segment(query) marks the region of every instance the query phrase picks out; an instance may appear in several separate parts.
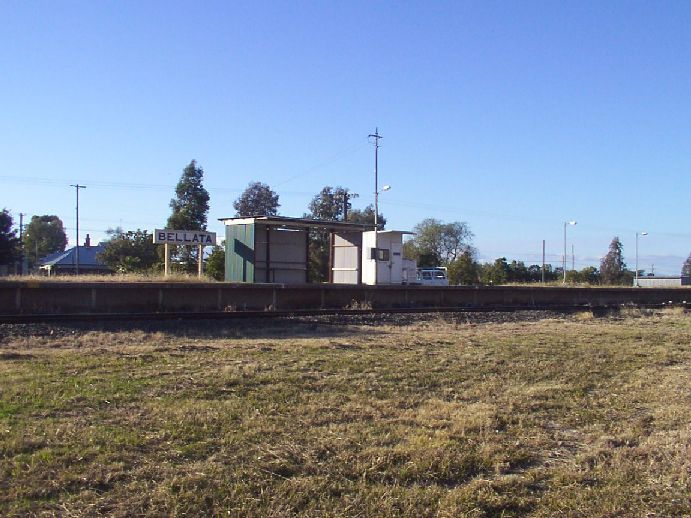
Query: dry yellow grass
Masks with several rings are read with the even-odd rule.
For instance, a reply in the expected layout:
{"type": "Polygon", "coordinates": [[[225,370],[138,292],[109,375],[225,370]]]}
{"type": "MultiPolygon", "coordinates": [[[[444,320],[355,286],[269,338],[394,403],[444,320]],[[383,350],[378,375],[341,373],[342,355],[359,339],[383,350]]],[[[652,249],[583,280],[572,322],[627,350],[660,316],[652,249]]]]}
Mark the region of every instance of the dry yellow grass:
{"type": "Polygon", "coordinates": [[[219,282],[214,279],[204,274],[201,279],[196,275],[175,273],[165,277],[162,273],[141,274],[129,273],[126,274],[98,275],[91,275],[89,274],[77,276],[71,275],[57,275],[51,276],[39,275],[9,276],[0,278],[0,282],[34,281],[44,282],[48,281],[53,282],[64,282],[68,283],[79,282],[179,282],[219,282]]]}
{"type": "Polygon", "coordinates": [[[690,516],[691,407],[691,319],[681,312],[657,312],[606,319],[557,318],[540,321],[476,325],[450,315],[395,324],[337,326],[292,321],[238,328],[237,324],[201,323],[193,327],[171,324],[133,330],[35,327],[33,334],[13,335],[6,329],[0,350],[0,515],[116,516],[159,515],[188,516],[468,516],[690,516]]]}

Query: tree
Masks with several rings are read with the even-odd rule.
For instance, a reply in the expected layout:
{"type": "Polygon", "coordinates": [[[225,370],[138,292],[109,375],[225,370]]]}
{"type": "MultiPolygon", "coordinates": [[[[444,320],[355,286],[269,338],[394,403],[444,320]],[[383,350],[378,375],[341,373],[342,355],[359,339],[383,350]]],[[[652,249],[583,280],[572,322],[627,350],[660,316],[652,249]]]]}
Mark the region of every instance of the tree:
{"type": "Polygon", "coordinates": [[[516,282],[521,283],[530,281],[530,277],[528,269],[523,261],[512,260],[512,262],[508,265],[507,280],[509,282],[516,282]]]}
{"type": "Polygon", "coordinates": [[[214,246],[206,261],[206,274],[216,280],[221,281],[225,280],[225,248],[223,242],[222,246],[214,246]]]}
{"type": "Polygon", "coordinates": [[[623,260],[623,247],[618,237],[615,236],[612,240],[609,246],[609,250],[607,254],[602,260],[600,264],[600,273],[603,284],[620,284],[624,281],[626,266],[623,260]]]}
{"type": "Polygon", "coordinates": [[[156,246],[153,242],[153,236],[146,231],[138,229],[135,231],[129,231],[125,232],[121,231],[113,236],[106,244],[104,250],[98,254],[98,259],[115,271],[120,273],[141,272],[150,271],[159,260],[157,253],[156,246]]]}
{"type": "MultiPolygon", "coordinates": [[[[374,226],[374,206],[371,204],[362,209],[354,209],[349,211],[347,221],[350,222],[374,226]]],[[[378,230],[383,230],[386,225],[386,219],[382,213],[379,213],[377,219],[378,230]]]]}
{"type": "Polygon", "coordinates": [[[476,284],[479,280],[479,266],[475,258],[474,250],[468,249],[462,253],[459,257],[448,265],[448,275],[450,284],[458,284],[467,285],[476,284]]]}
{"type": "Polygon", "coordinates": [[[489,263],[482,265],[480,272],[482,282],[486,284],[505,284],[509,277],[510,268],[506,258],[502,257],[495,260],[494,263],[489,263]]]}
{"type": "Polygon", "coordinates": [[[206,230],[210,196],[202,184],[204,171],[201,167],[197,167],[197,160],[192,160],[189,165],[185,167],[175,190],[176,197],[170,200],[172,213],[167,222],[167,228],[179,230],[206,230]]]}
{"type": "Polygon", "coordinates": [[[51,254],[64,251],[67,244],[67,238],[62,220],[55,215],[32,216],[23,236],[23,242],[25,251],[28,261],[30,267],[35,266],[39,259],[51,254]]]}
{"type": "MultiPolygon", "coordinates": [[[[210,195],[202,185],[204,172],[202,168],[197,166],[196,160],[192,160],[189,165],[184,168],[180,179],[175,190],[175,198],[171,199],[170,204],[172,211],[165,228],[179,230],[206,230],[210,195]]],[[[172,247],[171,257],[181,264],[185,271],[194,271],[197,258],[197,251],[195,247],[177,247],[172,247]]]]}
{"type": "Polygon", "coordinates": [[[438,266],[442,264],[449,264],[454,261],[464,252],[470,249],[470,245],[473,235],[468,226],[465,222],[444,223],[432,218],[427,218],[414,227],[415,237],[407,242],[404,251],[406,257],[417,260],[419,265],[429,261],[437,263],[428,266],[438,266]]]}
{"type": "Polygon", "coordinates": [[[16,230],[13,229],[13,219],[9,211],[5,208],[0,213],[0,265],[10,265],[20,258],[20,241],[16,234],[16,230]]]}
{"type": "Polygon", "coordinates": [[[238,199],[233,204],[236,211],[236,217],[267,216],[274,216],[278,214],[279,200],[279,196],[267,185],[260,182],[251,182],[238,199]]]}
{"type": "Polygon", "coordinates": [[[314,196],[308,207],[309,209],[309,216],[315,219],[319,219],[335,221],[342,220],[345,211],[350,211],[351,206],[350,199],[358,195],[350,194],[349,189],[338,186],[334,189],[329,186],[325,186],[318,194],[314,196]]]}
{"type": "Polygon", "coordinates": [[[689,255],[683,264],[681,272],[682,277],[683,276],[691,276],[691,254],[689,254],[689,255]]]}

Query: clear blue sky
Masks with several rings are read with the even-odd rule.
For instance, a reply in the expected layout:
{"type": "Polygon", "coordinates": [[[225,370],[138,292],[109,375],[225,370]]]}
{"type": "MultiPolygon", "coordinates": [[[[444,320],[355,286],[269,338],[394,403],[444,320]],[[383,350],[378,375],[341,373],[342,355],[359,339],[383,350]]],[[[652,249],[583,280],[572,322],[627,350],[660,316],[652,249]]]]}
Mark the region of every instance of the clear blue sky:
{"type": "Polygon", "coordinates": [[[162,227],[170,211],[168,204],[183,167],[195,158],[205,171],[205,184],[211,195],[210,230],[223,231],[216,218],[234,216],[233,202],[251,180],[266,182],[280,195],[281,215],[302,216],[312,196],[325,185],[344,186],[361,195],[353,204],[359,208],[373,202],[373,148],[366,137],[378,126],[383,138],[380,153],[380,182],[393,188],[380,196],[380,208],[393,229],[407,230],[426,217],[467,222],[475,234],[474,244],[485,261],[501,256],[539,264],[543,238],[547,243],[548,261],[559,263],[563,247],[563,221],[578,220],[578,226],[568,228],[569,252],[574,245],[577,269],[598,262],[615,234],[621,237],[627,262],[633,268],[636,230],[650,232],[640,240],[640,268],[676,275],[690,250],[689,201],[691,185],[691,2],[490,2],[326,2],[33,1],[6,0],[0,4],[0,38],[0,154],[3,158],[0,204],[17,214],[57,214],[65,221],[72,245],[75,225],[73,182],[88,185],[80,194],[80,227],[98,241],[106,228],[121,225],[126,229],[162,227]]]}

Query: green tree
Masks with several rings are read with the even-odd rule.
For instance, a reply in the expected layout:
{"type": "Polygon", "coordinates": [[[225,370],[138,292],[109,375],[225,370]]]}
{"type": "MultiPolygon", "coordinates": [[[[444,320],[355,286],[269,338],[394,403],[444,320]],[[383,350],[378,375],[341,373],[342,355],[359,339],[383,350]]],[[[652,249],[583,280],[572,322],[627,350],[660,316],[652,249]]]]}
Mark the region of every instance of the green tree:
{"type": "Polygon", "coordinates": [[[156,246],[153,242],[153,236],[146,231],[138,229],[134,231],[120,232],[114,235],[107,242],[103,251],[98,254],[98,259],[118,273],[145,272],[150,271],[159,261],[156,246]]]}
{"type": "Polygon", "coordinates": [[[689,254],[689,255],[683,264],[681,272],[682,277],[683,276],[691,276],[691,254],[689,254]]]}
{"type": "MultiPolygon", "coordinates": [[[[167,221],[166,228],[178,230],[206,230],[210,196],[203,184],[203,178],[204,172],[202,168],[197,166],[196,160],[192,160],[189,165],[184,168],[180,179],[175,190],[175,197],[170,202],[171,214],[167,221]]],[[[196,268],[197,256],[198,252],[196,247],[173,246],[171,252],[172,259],[180,264],[185,272],[193,272],[196,268]]]]}
{"type": "Polygon", "coordinates": [[[236,217],[267,216],[273,216],[278,214],[279,200],[279,195],[274,192],[269,186],[260,182],[251,182],[245,190],[233,204],[236,211],[236,217]]]}
{"type": "Polygon", "coordinates": [[[331,186],[325,186],[318,194],[313,197],[308,207],[310,218],[334,221],[343,220],[344,210],[350,212],[351,206],[350,199],[357,196],[349,192],[349,189],[341,187],[332,188],[331,186]]]}
{"type": "Polygon", "coordinates": [[[10,265],[20,258],[20,242],[16,235],[16,230],[13,229],[13,219],[9,211],[5,208],[0,213],[0,265],[10,265]]]}
{"type": "Polygon", "coordinates": [[[578,282],[590,284],[598,284],[600,281],[600,273],[596,267],[590,266],[591,267],[586,267],[579,271],[576,278],[578,282]]]}
{"type": "Polygon", "coordinates": [[[487,263],[481,266],[480,273],[481,279],[484,284],[490,284],[495,285],[504,284],[508,281],[510,268],[506,258],[502,257],[495,260],[494,263],[487,263]]]}
{"type": "Polygon", "coordinates": [[[474,250],[467,249],[455,260],[448,264],[448,274],[450,284],[470,285],[475,284],[479,281],[479,266],[475,258],[474,250]]]}
{"type": "Polygon", "coordinates": [[[523,261],[512,260],[512,262],[508,265],[507,280],[509,282],[523,283],[530,281],[530,275],[528,269],[523,261]]]}
{"type": "Polygon", "coordinates": [[[220,246],[214,246],[206,261],[206,266],[205,270],[207,275],[218,281],[223,281],[225,278],[225,242],[220,246]]]}
{"type": "MultiPolygon", "coordinates": [[[[355,209],[349,210],[347,221],[349,222],[367,225],[374,225],[374,216],[375,212],[372,203],[363,209],[355,209]]],[[[385,216],[381,213],[379,213],[377,219],[377,225],[379,230],[383,230],[385,227],[387,222],[385,216]]]]}
{"type": "Polygon", "coordinates": [[[43,215],[32,217],[23,235],[23,243],[29,266],[34,267],[38,260],[50,254],[64,251],[67,244],[67,238],[62,220],[57,215],[43,215]]]}
{"type": "Polygon", "coordinates": [[[436,262],[425,266],[436,266],[449,264],[455,260],[464,252],[469,249],[473,235],[468,226],[465,222],[444,223],[432,218],[427,218],[414,227],[415,237],[407,242],[404,251],[406,257],[417,260],[418,265],[422,266],[424,262],[436,262]]]}
{"type": "Polygon", "coordinates": [[[623,259],[623,246],[617,235],[611,241],[608,252],[602,260],[600,264],[600,273],[603,284],[622,284],[625,280],[626,265],[623,259]]]}

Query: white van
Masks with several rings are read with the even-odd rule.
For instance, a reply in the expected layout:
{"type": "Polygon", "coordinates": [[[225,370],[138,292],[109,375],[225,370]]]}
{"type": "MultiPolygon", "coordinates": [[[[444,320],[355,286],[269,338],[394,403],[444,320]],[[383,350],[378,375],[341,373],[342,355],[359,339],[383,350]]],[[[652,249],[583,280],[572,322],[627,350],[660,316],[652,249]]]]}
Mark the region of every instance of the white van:
{"type": "Polygon", "coordinates": [[[448,286],[449,284],[447,272],[447,267],[433,267],[429,268],[417,268],[417,284],[436,286],[448,286]]]}

